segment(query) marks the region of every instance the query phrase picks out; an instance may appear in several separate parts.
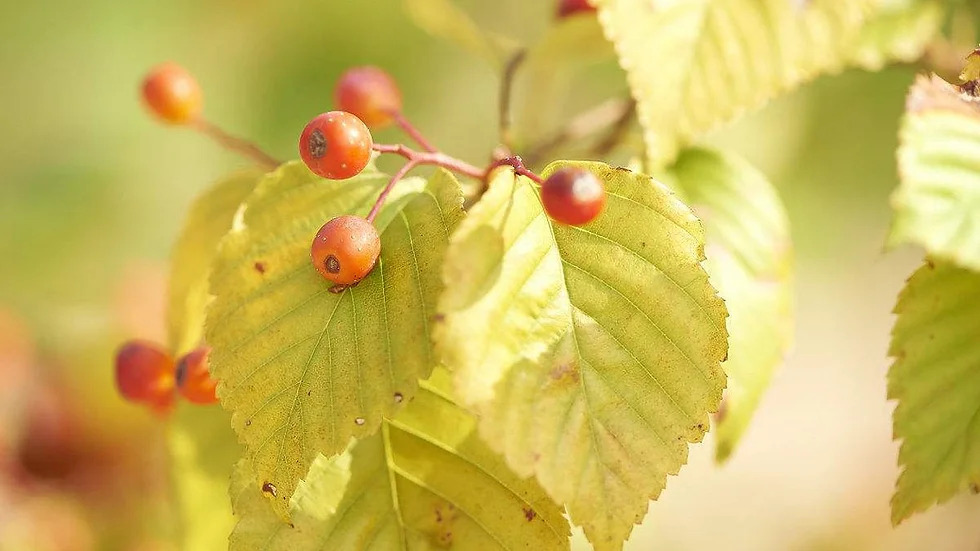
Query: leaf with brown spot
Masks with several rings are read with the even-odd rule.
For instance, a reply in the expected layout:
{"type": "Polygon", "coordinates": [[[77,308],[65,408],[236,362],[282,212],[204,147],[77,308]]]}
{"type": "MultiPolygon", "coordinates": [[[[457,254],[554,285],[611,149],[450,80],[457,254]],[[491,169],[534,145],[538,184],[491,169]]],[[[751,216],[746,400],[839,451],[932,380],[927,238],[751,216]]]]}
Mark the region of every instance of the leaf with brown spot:
{"type": "Polygon", "coordinates": [[[726,379],[719,362],[726,352],[725,309],[701,265],[705,233],[692,212],[661,184],[642,174],[621,171],[602,163],[559,163],[546,168],[544,177],[565,165],[589,169],[605,184],[608,195],[606,210],[593,222],[577,228],[554,223],[544,212],[536,184],[506,168],[496,172],[485,195],[471,210],[452,237],[443,275],[447,285],[438,306],[446,321],[434,330],[442,360],[453,370],[458,396],[480,414],[480,433],[493,448],[503,453],[509,466],[522,476],[534,475],[555,501],[563,503],[597,549],[618,549],[667,481],[687,460],[688,443],[702,440],[710,412],[717,410],[726,379]]]}
{"type": "Polygon", "coordinates": [[[438,369],[430,380],[422,383],[414,401],[392,418],[385,421],[380,432],[353,443],[342,455],[329,459],[319,455],[291,501],[292,528],[280,521],[259,491],[256,479],[246,469],[239,469],[231,489],[239,522],[230,538],[230,551],[249,551],[260,548],[270,551],[367,550],[383,551],[440,548],[495,550],[529,549],[537,551],[568,550],[570,530],[560,507],[550,500],[536,482],[518,477],[477,437],[475,417],[458,407],[449,396],[449,375],[438,369]]]}

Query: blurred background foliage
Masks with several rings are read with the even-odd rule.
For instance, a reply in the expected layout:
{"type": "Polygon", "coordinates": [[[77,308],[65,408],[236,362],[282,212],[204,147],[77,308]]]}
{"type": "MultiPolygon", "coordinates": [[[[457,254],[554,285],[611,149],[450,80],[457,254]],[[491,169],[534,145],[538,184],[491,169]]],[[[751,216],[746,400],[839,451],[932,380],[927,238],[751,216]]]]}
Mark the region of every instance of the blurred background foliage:
{"type": "MultiPolygon", "coordinates": [[[[395,0],[302,2],[297,0],[45,1],[0,4],[0,129],[0,363],[0,550],[167,550],[169,509],[162,422],[115,396],[111,366],[115,346],[126,337],[162,338],[168,252],[191,198],[209,183],[246,163],[189,131],[167,128],[148,118],[138,100],[137,86],[148,67],[173,59],[195,74],[205,90],[206,115],[232,132],[250,137],[279,158],[294,157],[298,133],[312,115],[330,109],[332,83],[347,66],[370,63],[387,68],[402,84],[408,114],[437,143],[468,160],[482,164],[496,143],[498,76],[494,68],[414,27],[395,0]]],[[[713,135],[709,142],[736,150],[760,167],[780,190],[791,217],[797,257],[797,345],[766,396],[742,446],[728,464],[716,468],[711,444],[693,447],[690,465],[675,479],[628,544],[629,549],[700,550],[970,550],[980,548],[980,500],[964,496],[891,529],[887,505],[896,473],[897,445],[891,441],[890,404],[885,399],[886,350],[895,295],[922,255],[918,250],[884,252],[881,246],[890,218],[888,196],[896,183],[894,154],[905,92],[919,66],[902,66],[872,74],[855,71],[820,80],[713,135]]],[[[551,0],[464,1],[460,2],[485,27],[530,44],[552,23],[551,0]]],[[[609,90],[624,89],[621,75],[600,64],[575,81],[563,101],[578,110],[609,90]]],[[[376,136],[379,142],[398,138],[389,129],[376,136]]]]}

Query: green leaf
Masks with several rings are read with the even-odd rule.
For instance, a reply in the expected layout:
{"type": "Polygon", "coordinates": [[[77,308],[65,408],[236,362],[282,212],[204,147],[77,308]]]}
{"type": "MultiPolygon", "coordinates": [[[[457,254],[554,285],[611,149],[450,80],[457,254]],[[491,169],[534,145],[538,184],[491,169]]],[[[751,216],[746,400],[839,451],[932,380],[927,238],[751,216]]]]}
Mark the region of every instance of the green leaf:
{"type": "Polygon", "coordinates": [[[227,547],[228,536],[235,524],[227,491],[233,467],[242,455],[242,449],[230,427],[230,415],[218,406],[204,406],[182,403],[177,408],[168,433],[172,479],[179,522],[180,549],[221,549],[227,547]]]}
{"type": "Polygon", "coordinates": [[[707,258],[705,266],[712,284],[724,299],[728,310],[729,354],[724,366],[729,379],[722,406],[716,419],[717,458],[720,462],[729,456],[745,430],[775,370],[782,362],[792,339],[792,249],[787,215],[775,190],[762,174],[741,158],[703,149],[689,149],[682,153],[672,171],[679,187],[705,225],[707,237],[707,258]]]}
{"type": "Polygon", "coordinates": [[[907,111],[902,127],[898,157],[901,182],[892,199],[895,215],[887,244],[916,243],[924,246],[931,256],[951,260],[963,266],[980,271],[980,101],[962,94],[954,87],[936,76],[922,77],[913,85],[907,101],[907,111]]]}
{"type": "Polygon", "coordinates": [[[673,160],[681,147],[697,136],[784,91],[818,75],[843,69],[876,0],[657,0],[595,0],[607,37],[615,44],[622,67],[626,70],[638,108],[638,116],[645,130],[648,162],[657,169],[673,160]]]}
{"type": "Polygon", "coordinates": [[[913,62],[921,57],[927,45],[941,30],[945,11],[941,2],[934,0],[880,0],[879,5],[860,33],[850,55],[850,63],[868,70],[879,70],[889,63],[896,62],[913,62]]]}
{"type": "Polygon", "coordinates": [[[403,0],[404,9],[415,24],[430,34],[448,41],[476,56],[482,58],[495,68],[499,70],[518,49],[518,45],[513,39],[483,30],[452,0],[403,0]]]}
{"type": "Polygon", "coordinates": [[[232,423],[261,482],[277,488],[274,506],[281,516],[287,515],[290,495],[318,453],[329,457],[344,450],[351,437],[365,437],[377,431],[383,416],[391,413],[414,394],[419,379],[427,376],[435,364],[429,332],[437,298],[442,288],[439,273],[450,233],[462,215],[460,185],[448,172],[440,171],[427,182],[416,177],[402,181],[394,189],[376,221],[382,240],[382,252],[375,270],[356,286],[336,295],[310,263],[310,244],[321,224],[342,213],[366,214],[389,178],[370,167],[351,180],[329,181],[316,178],[300,161],[285,164],[262,180],[245,205],[240,221],[222,241],[213,269],[210,288],[215,297],[208,314],[206,337],[213,350],[210,369],[219,381],[218,394],[223,406],[233,412],[232,423]]]}
{"type": "Polygon", "coordinates": [[[326,549],[361,550],[425,549],[451,547],[458,549],[521,549],[548,550],[569,548],[569,527],[560,509],[533,480],[519,478],[477,437],[475,417],[456,406],[448,394],[448,373],[436,371],[431,381],[423,382],[413,402],[391,419],[386,419],[381,432],[356,442],[343,454],[330,459],[320,455],[314,462],[306,479],[300,483],[290,505],[292,525],[282,523],[267,505],[247,471],[241,471],[240,480],[234,484],[235,508],[240,518],[231,538],[231,551],[255,549],[301,551],[326,549]]]}
{"type": "Polygon", "coordinates": [[[199,345],[203,331],[206,305],[210,299],[208,288],[208,276],[212,260],[219,241],[231,227],[232,220],[238,208],[255,186],[263,173],[254,170],[238,172],[220,181],[197,198],[192,205],[172,254],[167,313],[168,332],[171,350],[180,355],[199,345]]]}
{"type": "Polygon", "coordinates": [[[942,503],[970,487],[975,493],[980,486],[980,343],[980,273],[940,261],[928,261],[910,279],[900,295],[895,311],[897,317],[889,353],[896,359],[888,374],[888,397],[899,402],[893,414],[895,439],[903,439],[898,461],[903,467],[892,502],[892,522],[897,524],[916,512],[923,511],[935,503],[942,503]]]}
{"type": "Polygon", "coordinates": [[[666,187],[643,175],[597,163],[555,163],[544,172],[545,176],[566,165],[587,168],[603,181],[609,194],[606,209],[594,222],[580,228],[556,224],[544,213],[536,185],[508,169],[496,172],[488,190],[453,234],[443,274],[447,287],[438,305],[442,320],[434,334],[444,362],[455,371],[455,385],[461,400],[480,414],[480,433],[520,476],[533,475],[556,502],[562,503],[598,549],[618,549],[667,481],[686,462],[688,443],[700,441],[708,427],[708,413],[717,410],[726,379],[719,365],[726,353],[725,310],[702,267],[704,236],[700,222],[666,187]]]}

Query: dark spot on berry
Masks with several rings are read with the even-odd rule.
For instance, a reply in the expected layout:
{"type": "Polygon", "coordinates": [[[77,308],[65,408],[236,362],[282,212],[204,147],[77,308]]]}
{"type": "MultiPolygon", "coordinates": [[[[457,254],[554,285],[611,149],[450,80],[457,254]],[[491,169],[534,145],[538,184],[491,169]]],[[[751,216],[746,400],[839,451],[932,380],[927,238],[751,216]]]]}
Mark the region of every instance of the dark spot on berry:
{"type": "Polygon", "coordinates": [[[254,267],[255,270],[261,274],[264,274],[266,270],[264,263],[260,262],[255,262],[254,267]]]}
{"type": "Polygon", "coordinates": [[[325,261],[325,266],[328,272],[334,274],[339,273],[341,268],[339,260],[333,255],[329,255],[325,261]]]}
{"type": "Polygon", "coordinates": [[[535,511],[531,508],[530,507],[526,507],[524,508],[523,509],[524,515],[526,520],[529,522],[533,521],[536,516],[537,516],[535,511]]]}
{"type": "Polygon", "coordinates": [[[176,386],[181,387],[183,386],[186,377],[187,369],[187,365],[186,361],[181,360],[177,365],[175,372],[175,378],[176,386]]]}
{"type": "Polygon", "coordinates": [[[262,486],[262,492],[269,495],[273,497],[277,497],[277,488],[270,482],[264,482],[262,486]]]}
{"type": "Polygon", "coordinates": [[[311,132],[308,146],[310,155],[314,158],[319,159],[326,153],[327,145],[326,139],[321,130],[316,129],[311,132]]]}

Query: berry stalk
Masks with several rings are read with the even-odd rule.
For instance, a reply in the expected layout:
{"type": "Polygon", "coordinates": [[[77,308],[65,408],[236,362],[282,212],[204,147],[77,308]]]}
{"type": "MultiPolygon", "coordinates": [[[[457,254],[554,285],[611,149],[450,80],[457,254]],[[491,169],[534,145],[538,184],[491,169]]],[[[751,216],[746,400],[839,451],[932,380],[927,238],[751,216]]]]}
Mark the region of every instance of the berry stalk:
{"type": "Polygon", "coordinates": [[[230,135],[219,127],[202,117],[198,117],[190,123],[191,127],[217,142],[222,147],[240,154],[252,160],[262,167],[271,170],[279,166],[281,162],[267,154],[256,145],[246,140],[230,135]]]}
{"type": "Polygon", "coordinates": [[[423,149],[428,152],[433,153],[438,151],[436,147],[424,137],[421,133],[399,110],[391,114],[394,122],[414,141],[423,149]]]}
{"type": "Polygon", "coordinates": [[[389,182],[379,195],[379,196],[366,218],[369,222],[373,223],[387,197],[397,182],[401,180],[405,175],[419,164],[417,161],[409,160],[400,170],[393,175],[389,182]]]}
{"type": "Polygon", "coordinates": [[[487,172],[469,163],[437,151],[430,151],[420,152],[412,149],[402,144],[393,145],[387,144],[374,144],[373,150],[382,153],[398,154],[416,165],[427,165],[436,166],[477,179],[484,179],[487,172]]]}

